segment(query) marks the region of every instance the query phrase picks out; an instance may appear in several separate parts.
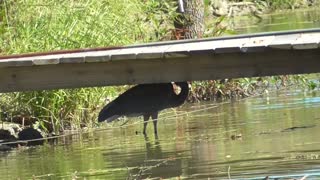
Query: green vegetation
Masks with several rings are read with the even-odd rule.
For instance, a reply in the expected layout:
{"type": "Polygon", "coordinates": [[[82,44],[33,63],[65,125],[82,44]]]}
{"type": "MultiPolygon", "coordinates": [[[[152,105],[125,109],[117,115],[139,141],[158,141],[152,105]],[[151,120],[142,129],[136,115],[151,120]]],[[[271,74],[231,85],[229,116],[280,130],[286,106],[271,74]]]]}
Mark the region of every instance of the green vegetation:
{"type": "MultiPolygon", "coordinates": [[[[149,1],[143,2],[139,0],[125,1],[112,0],[104,1],[88,1],[80,0],[74,1],[38,0],[6,0],[1,2],[0,11],[3,18],[0,21],[0,50],[1,54],[10,54],[57,50],[90,47],[114,46],[152,41],[156,40],[167,35],[170,31],[169,26],[166,22],[172,22],[171,18],[175,16],[174,4],[165,3],[160,6],[159,1],[149,1]]],[[[127,87],[122,87],[88,88],[68,90],[39,91],[31,92],[1,94],[1,111],[9,114],[9,117],[30,117],[27,119],[35,119],[40,120],[38,124],[43,128],[53,130],[57,132],[66,128],[72,128],[77,129],[83,125],[91,127],[96,120],[96,115],[101,107],[105,102],[105,97],[112,98],[127,87]]]]}
{"type": "Polygon", "coordinates": [[[1,95],[1,99],[2,111],[7,112],[10,117],[28,117],[28,121],[40,120],[35,124],[42,128],[51,131],[65,130],[63,128],[71,129],[75,129],[86,126],[92,127],[94,125],[96,117],[101,105],[105,104],[106,98],[111,98],[117,95],[118,90],[122,87],[113,87],[109,88],[105,87],[106,88],[87,88],[64,90],[38,91],[29,92],[7,93],[1,95]]]}
{"type": "Polygon", "coordinates": [[[313,77],[302,75],[288,75],[284,76],[260,77],[247,78],[235,79],[227,79],[218,81],[216,80],[196,82],[193,82],[192,87],[192,91],[189,96],[188,101],[192,102],[196,102],[202,100],[222,100],[234,98],[242,98],[247,97],[252,95],[261,94],[266,92],[271,89],[278,89],[284,87],[294,87],[303,89],[314,90],[320,87],[320,82],[319,77],[313,77]],[[309,79],[318,79],[317,81],[309,79]]]}
{"type": "Polygon", "coordinates": [[[113,46],[137,43],[138,42],[156,41],[154,32],[158,32],[162,36],[166,33],[161,26],[159,21],[166,21],[169,17],[173,17],[171,9],[169,14],[164,13],[164,9],[170,9],[171,4],[164,4],[169,7],[161,7],[159,2],[155,1],[148,1],[144,4],[141,0],[123,1],[112,0],[108,1],[89,1],[81,0],[77,1],[33,0],[23,1],[6,0],[2,2],[1,11],[4,16],[1,23],[1,37],[0,41],[3,54],[8,54],[66,49],[83,48],[103,46],[113,46]]]}
{"type": "MultiPolygon", "coordinates": [[[[175,3],[171,1],[164,1],[152,0],[148,1],[136,0],[126,1],[112,0],[104,1],[94,0],[90,1],[80,0],[65,1],[49,0],[0,0],[0,51],[1,55],[67,49],[124,45],[138,43],[170,39],[173,22],[177,15],[175,11],[175,3]]],[[[5,113],[9,115],[7,119],[37,120],[36,126],[56,133],[65,129],[77,129],[83,127],[94,127],[96,123],[96,117],[100,109],[106,102],[106,98],[112,99],[129,86],[120,87],[86,88],[67,90],[59,90],[10,93],[1,94],[0,105],[1,103],[2,121],[5,113]]],[[[193,82],[193,92],[190,96],[189,101],[205,100],[221,98],[242,97],[253,94],[256,89],[264,89],[273,85],[283,82],[283,77],[274,77],[272,78],[248,78],[236,80],[197,82],[193,82]]],[[[221,26],[223,16],[210,25],[206,36],[214,36],[219,35],[226,31],[226,27],[221,26]]],[[[299,79],[307,84],[312,88],[316,88],[317,84],[310,82],[301,76],[293,76],[293,80],[299,79]]]]}

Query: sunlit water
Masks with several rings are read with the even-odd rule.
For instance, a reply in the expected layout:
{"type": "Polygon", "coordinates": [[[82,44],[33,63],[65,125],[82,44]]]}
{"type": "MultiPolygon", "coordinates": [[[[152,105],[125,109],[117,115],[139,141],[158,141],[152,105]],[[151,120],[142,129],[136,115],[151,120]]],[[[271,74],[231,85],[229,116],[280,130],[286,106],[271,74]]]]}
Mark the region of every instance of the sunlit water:
{"type": "Polygon", "coordinates": [[[49,144],[29,149],[21,149],[0,153],[0,179],[30,179],[34,178],[45,179],[70,179],[74,178],[87,179],[163,178],[220,179],[261,179],[267,176],[285,178],[309,175],[308,179],[315,179],[320,178],[320,116],[319,112],[320,106],[320,93],[306,93],[299,91],[282,91],[268,95],[213,105],[208,103],[186,104],[175,111],[169,110],[162,113],[159,122],[159,135],[158,139],[154,137],[152,123],[149,124],[148,133],[150,137],[146,138],[141,134],[142,126],[142,119],[133,119],[121,129],[116,123],[113,128],[98,130],[88,133],[61,138],[55,146],[49,144]],[[242,137],[232,138],[237,135],[242,137]]]}
{"type": "Polygon", "coordinates": [[[319,8],[312,8],[314,9],[303,10],[303,9],[291,11],[280,11],[276,13],[264,15],[261,15],[261,19],[251,16],[245,16],[232,18],[229,22],[228,25],[229,28],[234,30],[236,33],[243,34],[261,32],[277,31],[281,31],[297,29],[320,28],[320,13],[319,8]]]}
{"type": "MultiPolygon", "coordinates": [[[[207,179],[262,179],[268,176],[272,179],[278,178],[282,179],[299,178],[309,174],[308,179],[320,179],[320,113],[320,92],[308,93],[293,90],[274,93],[267,95],[213,105],[209,103],[187,104],[175,111],[168,110],[161,113],[159,123],[159,138],[154,138],[152,123],[149,124],[148,133],[150,137],[146,138],[141,134],[142,124],[142,119],[132,119],[120,129],[119,125],[124,122],[114,124],[113,128],[99,129],[92,132],[60,138],[56,144],[50,144],[28,149],[18,149],[7,152],[0,152],[0,179],[138,179],[142,178],[207,179]]],[[[245,33],[319,27],[319,11],[314,10],[264,16],[262,22],[256,22],[251,19],[240,18],[234,22],[236,32],[245,33]]]]}

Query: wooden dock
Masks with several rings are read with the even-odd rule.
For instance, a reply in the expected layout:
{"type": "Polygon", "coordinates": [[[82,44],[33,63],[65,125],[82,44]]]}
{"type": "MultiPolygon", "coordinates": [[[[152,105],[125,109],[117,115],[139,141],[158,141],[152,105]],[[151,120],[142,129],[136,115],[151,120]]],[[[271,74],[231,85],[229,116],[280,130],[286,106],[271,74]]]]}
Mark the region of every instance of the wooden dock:
{"type": "Polygon", "coordinates": [[[320,29],[303,30],[246,35],[194,40],[188,40],[164,42],[112,48],[91,49],[33,54],[0,57],[0,92],[5,92],[52,89],[88,87],[127,84],[154,83],[176,81],[201,80],[277,75],[284,74],[320,73],[320,29]]]}

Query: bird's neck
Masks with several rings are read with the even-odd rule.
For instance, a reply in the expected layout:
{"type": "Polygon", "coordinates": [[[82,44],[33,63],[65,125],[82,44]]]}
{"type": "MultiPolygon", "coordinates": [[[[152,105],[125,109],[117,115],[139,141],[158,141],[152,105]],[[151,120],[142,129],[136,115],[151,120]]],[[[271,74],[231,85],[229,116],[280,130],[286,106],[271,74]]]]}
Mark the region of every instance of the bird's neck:
{"type": "Polygon", "coordinates": [[[188,96],[189,90],[189,84],[186,82],[176,82],[175,84],[179,86],[181,88],[181,92],[176,96],[175,105],[175,106],[179,106],[184,103],[184,102],[188,96]]]}

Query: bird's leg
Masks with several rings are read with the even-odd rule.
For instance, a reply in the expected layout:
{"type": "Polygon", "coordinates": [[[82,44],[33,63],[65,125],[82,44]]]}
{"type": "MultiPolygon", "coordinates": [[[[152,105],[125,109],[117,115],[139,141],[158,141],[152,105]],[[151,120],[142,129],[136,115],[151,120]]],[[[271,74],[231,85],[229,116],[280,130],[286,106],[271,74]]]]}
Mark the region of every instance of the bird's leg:
{"type": "Polygon", "coordinates": [[[157,126],[158,112],[154,112],[153,114],[152,112],[152,116],[151,114],[154,126],[154,134],[157,135],[157,126]]]}
{"type": "Polygon", "coordinates": [[[150,115],[151,114],[145,114],[143,115],[144,119],[144,123],[143,134],[146,135],[146,129],[147,125],[150,115]]]}

